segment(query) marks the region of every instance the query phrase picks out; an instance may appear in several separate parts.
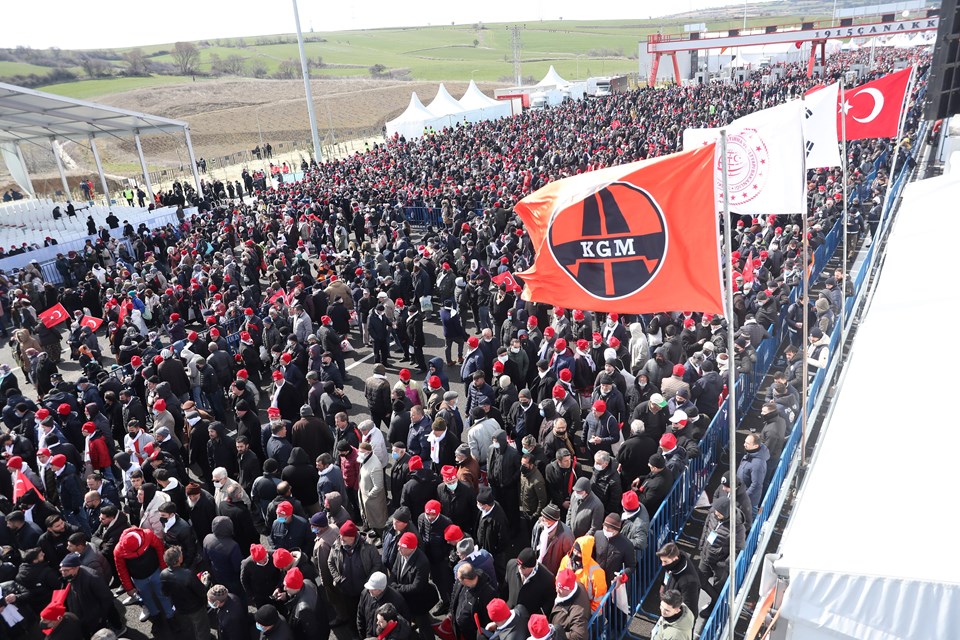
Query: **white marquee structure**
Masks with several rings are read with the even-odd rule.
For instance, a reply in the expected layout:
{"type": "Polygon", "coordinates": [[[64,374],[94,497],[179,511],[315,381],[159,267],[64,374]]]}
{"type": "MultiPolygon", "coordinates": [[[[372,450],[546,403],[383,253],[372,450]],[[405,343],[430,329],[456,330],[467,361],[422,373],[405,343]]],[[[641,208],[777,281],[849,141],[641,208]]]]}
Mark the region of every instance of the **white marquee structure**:
{"type": "Polygon", "coordinates": [[[55,157],[65,193],[69,193],[66,175],[57,145],[58,141],[71,141],[81,145],[88,144],[94,157],[104,193],[110,195],[96,143],[96,138],[113,137],[134,137],[146,189],[152,198],[153,194],[140,137],[142,133],[184,133],[192,170],[198,191],[200,183],[188,123],[180,121],[37,91],[0,82],[0,151],[15,181],[33,196],[34,192],[23,156],[21,145],[27,143],[50,147],[55,157]]]}

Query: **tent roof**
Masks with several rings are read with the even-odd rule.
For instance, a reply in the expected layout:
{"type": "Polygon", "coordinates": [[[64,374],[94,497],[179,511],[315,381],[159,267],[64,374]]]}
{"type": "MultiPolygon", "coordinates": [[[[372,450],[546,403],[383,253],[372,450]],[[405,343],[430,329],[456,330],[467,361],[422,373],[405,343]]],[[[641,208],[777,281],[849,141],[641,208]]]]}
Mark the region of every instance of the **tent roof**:
{"type": "Polygon", "coordinates": [[[539,87],[554,86],[564,86],[570,84],[560,76],[556,71],[553,65],[551,65],[547,73],[542,80],[535,85],[539,87]]]}
{"type": "Polygon", "coordinates": [[[421,121],[435,119],[434,114],[425,107],[420,100],[416,92],[413,92],[407,109],[400,115],[396,118],[390,121],[390,123],[395,123],[421,121]]]}
{"type": "Polygon", "coordinates": [[[90,134],[130,135],[136,132],[147,133],[164,131],[178,132],[189,126],[186,122],[136,112],[100,104],[55,95],[0,82],[0,141],[46,140],[53,136],[68,138],[72,136],[85,137],[90,134]]]}
{"type": "Polygon", "coordinates": [[[459,101],[459,103],[463,108],[468,110],[485,108],[502,104],[502,102],[487,96],[479,89],[472,79],[466,91],[459,101]]]}
{"type": "Polygon", "coordinates": [[[955,470],[947,457],[935,461],[933,451],[947,452],[960,450],[960,429],[945,427],[942,410],[926,408],[922,411],[934,412],[943,428],[910,432],[892,409],[902,407],[908,396],[897,393],[878,400],[878,394],[895,389],[897,356],[890,348],[890,336],[902,335],[904,318],[935,316],[950,308],[960,308],[960,289],[945,286],[936,278],[917,278],[917,258],[923,256],[925,272],[944,273],[954,261],[948,240],[960,233],[960,220],[946,203],[960,201],[960,170],[949,174],[907,185],[898,218],[888,242],[883,269],[865,320],[860,323],[830,415],[781,544],[777,568],[789,570],[791,580],[784,604],[784,618],[810,621],[842,634],[829,636],[862,640],[955,637],[955,621],[960,618],[960,548],[952,544],[934,544],[935,532],[952,529],[955,470]],[[936,237],[929,236],[929,229],[938,229],[936,237]]]}
{"type": "Polygon", "coordinates": [[[462,113],[464,109],[458,101],[452,97],[446,89],[442,82],[439,86],[437,94],[433,101],[428,105],[427,109],[435,116],[439,116],[454,115],[462,113]]]}

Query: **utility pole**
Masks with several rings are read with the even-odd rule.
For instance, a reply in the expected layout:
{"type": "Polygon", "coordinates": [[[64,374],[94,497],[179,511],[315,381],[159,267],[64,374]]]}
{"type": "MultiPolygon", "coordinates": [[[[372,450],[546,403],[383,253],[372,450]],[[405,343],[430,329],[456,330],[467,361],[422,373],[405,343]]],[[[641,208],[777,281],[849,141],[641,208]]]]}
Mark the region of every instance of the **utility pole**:
{"type": "Polygon", "coordinates": [[[522,25],[514,25],[506,28],[511,32],[511,38],[513,61],[513,68],[516,86],[521,86],[522,82],[521,65],[521,51],[520,30],[524,28],[522,25]]]}
{"type": "Polygon", "coordinates": [[[304,47],[304,41],[300,24],[297,0],[293,0],[293,7],[300,58],[305,89],[308,116],[310,125],[314,149],[314,157],[317,163],[322,162],[322,155],[311,89],[309,67],[304,47]]]}

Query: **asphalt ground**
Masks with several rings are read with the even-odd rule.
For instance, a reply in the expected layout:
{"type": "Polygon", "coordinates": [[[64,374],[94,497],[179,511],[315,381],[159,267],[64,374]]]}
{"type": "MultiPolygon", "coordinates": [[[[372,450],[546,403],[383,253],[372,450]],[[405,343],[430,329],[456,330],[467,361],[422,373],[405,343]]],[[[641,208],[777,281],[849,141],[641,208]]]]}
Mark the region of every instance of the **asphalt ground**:
{"type": "MultiPolygon", "coordinates": [[[[345,381],[345,390],[354,408],[350,413],[351,420],[358,422],[369,417],[364,394],[365,380],[372,375],[375,365],[372,349],[362,343],[359,331],[354,329],[349,338],[355,350],[345,355],[348,377],[345,381]]],[[[173,640],[179,634],[165,625],[153,625],[149,622],[140,622],[141,607],[132,605],[125,607],[128,630],[123,637],[133,640],[144,640],[152,638],[173,640]]],[[[424,350],[426,362],[435,356],[444,357],[444,341],[437,310],[427,315],[424,324],[425,345],[424,350]]],[[[422,383],[426,375],[409,362],[403,364],[399,360],[403,357],[396,345],[392,345],[390,363],[386,366],[387,376],[392,385],[398,381],[399,371],[405,367],[409,368],[414,380],[422,383]]],[[[69,359],[70,351],[66,341],[68,328],[64,323],[60,327],[63,337],[63,356],[58,366],[66,381],[76,380],[82,373],[77,362],[69,359]]],[[[36,392],[32,385],[24,381],[25,377],[13,359],[11,349],[5,341],[0,349],[0,363],[8,364],[16,375],[24,394],[36,401],[36,392]]],[[[115,361],[109,351],[104,326],[97,334],[103,355],[102,364],[107,371],[115,361]]],[[[446,372],[450,380],[451,389],[463,393],[458,367],[447,367],[446,372]]],[[[352,637],[347,625],[333,628],[331,635],[341,640],[348,640],[352,637]]],[[[269,395],[261,391],[260,415],[262,423],[267,423],[266,409],[269,402],[269,395]]],[[[479,330],[471,318],[466,327],[471,334],[478,334],[479,330]]],[[[187,328],[202,330],[198,323],[187,328]]],[[[256,633],[251,621],[251,634],[256,633]]]]}

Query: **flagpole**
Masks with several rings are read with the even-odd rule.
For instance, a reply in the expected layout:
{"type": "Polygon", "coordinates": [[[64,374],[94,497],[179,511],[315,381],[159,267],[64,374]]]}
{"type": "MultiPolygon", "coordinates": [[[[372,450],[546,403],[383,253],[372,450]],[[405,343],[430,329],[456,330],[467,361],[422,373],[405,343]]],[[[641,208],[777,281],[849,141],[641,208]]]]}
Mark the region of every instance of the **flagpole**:
{"type": "MultiPolygon", "coordinates": [[[[894,157],[891,163],[891,168],[888,178],[888,185],[887,190],[882,201],[882,207],[881,214],[886,209],[889,203],[888,201],[892,193],[892,189],[896,174],[896,167],[901,147],[902,133],[906,118],[907,108],[909,104],[915,81],[916,73],[916,65],[911,66],[911,73],[903,103],[901,106],[901,112],[898,124],[896,144],[894,150],[894,157]]],[[[877,231],[877,237],[882,236],[885,226],[885,220],[886,216],[882,216],[877,231]]],[[[873,256],[876,257],[876,250],[873,256]]],[[[873,238],[871,242],[876,241],[873,238]]]]}
{"type": "MultiPolygon", "coordinates": [[[[728,185],[727,131],[723,128],[720,132],[720,143],[723,203],[724,253],[727,261],[726,270],[725,314],[727,319],[728,389],[728,421],[730,469],[728,475],[730,489],[729,520],[731,531],[735,531],[735,522],[737,486],[736,467],[736,441],[737,407],[736,376],[734,357],[733,268],[732,259],[732,223],[729,206],[728,185]]],[[[731,640],[735,639],[736,607],[736,536],[730,534],[728,555],[730,588],[728,592],[728,627],[731,640]]]]}
{"type": "MultiPolygon", "coordinates": [[[[841,121],[842,181],[843,215],[841,228],[843,235],[842,262],[842,281],[838,283],[841,293],[840,317],[841,331],[841,338],[845,337],[846,333],[845,315],[847,267],[848,245],[847,233],[848,215],[848,155],[846,151],[846,119],[845,114],[841,121]]],[[[841,68],[840,93],[840,104],[845,105],[845,80],[841,68]]]]}

